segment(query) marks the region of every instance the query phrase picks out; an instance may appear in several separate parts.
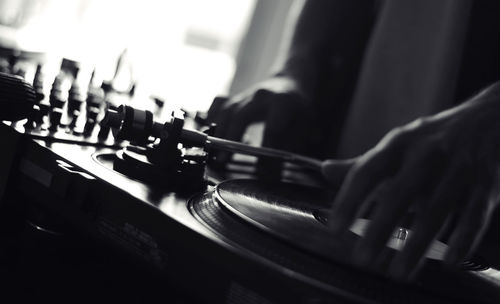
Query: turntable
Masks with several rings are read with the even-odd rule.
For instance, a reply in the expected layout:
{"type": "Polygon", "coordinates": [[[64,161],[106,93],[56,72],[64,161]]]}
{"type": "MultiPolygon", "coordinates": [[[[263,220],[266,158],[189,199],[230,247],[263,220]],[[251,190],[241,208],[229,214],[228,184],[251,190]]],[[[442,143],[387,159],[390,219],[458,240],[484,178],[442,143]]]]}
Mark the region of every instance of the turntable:
{"type": "MultiPolygon", "coordinates": [[[[4,151],[1,165],[10,172],[5,196],[18,197],[18,203],[37,205],[86,235],[97,240],[106,248],[129,257],[169,284],[183,288],[202,302],[217,303],[500,303],[500,272],[475,261],[453,270],[442,267],[440,263],[447,245],[437,240],[427,255],[429,261],[416,282],[411,284],[398,282],[355,268],[347,262],[353,244],[366,230],[368,219],[358,219],[346,235],[333,239],[326,228],[326,211],[335,193],[324,190],[314,172],[318,165],[316,160],[271,149],[259,149],[220,140],[211,136],[211,131],[191,131],[184,127],[184,118],[175,114],[168,123],[157,123],[150,112],[124,106],[90,118],[95,129],[85,134],[74,132],[54,119],[38,119],[36,123],[1,123],[0,134],[11,143],[4,151]],[[287,166],[282,181],[258,180],[253,173],[254,163],[235,160],[228,169],[214,171],[209,165],[212,149],[223,147],[231,151],[276,158],[294,164],[287,166]],[[108,126],[113,130],[113,135],[102,136],[108,126]],[[100,123],[95,123],[98,117],[105,116],[100,123]]],[[[411,232],[401,226],[388,244],[388,250],[399,250],[411,232]]]]}

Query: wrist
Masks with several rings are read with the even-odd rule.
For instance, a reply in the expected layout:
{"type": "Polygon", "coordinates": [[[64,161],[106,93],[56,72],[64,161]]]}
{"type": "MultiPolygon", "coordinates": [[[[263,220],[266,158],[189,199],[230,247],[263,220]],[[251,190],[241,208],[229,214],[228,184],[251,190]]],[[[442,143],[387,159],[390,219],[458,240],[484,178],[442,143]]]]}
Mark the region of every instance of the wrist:
{"type": "Polygon", "coordinates": [[[315,75],[308,72],[304,69],[295,66],[293,67],[288,67],[284,68],[277,72],[272,75],[272,79],[278,82],[285,83],[288,88],[292,91],[300,94],[303,98],[308,100],[312,100],[314,93],[314,89],[316,82],[315,75]]]}
{"type": "Polygon", "coordinates": [[[497,83],[487,88],[460,105],[447,111],[442,112],[436,116],[437,120],[443,120],[448,131],[449,135],[457,145],[457,147],[462,147],[462,151],[468,151],[475,156],[476,161],[495,163],[500,162],[500,138],[497,137],[500,132],[500,121],[498,118],[500,115],[500,83],[497,83]]]}

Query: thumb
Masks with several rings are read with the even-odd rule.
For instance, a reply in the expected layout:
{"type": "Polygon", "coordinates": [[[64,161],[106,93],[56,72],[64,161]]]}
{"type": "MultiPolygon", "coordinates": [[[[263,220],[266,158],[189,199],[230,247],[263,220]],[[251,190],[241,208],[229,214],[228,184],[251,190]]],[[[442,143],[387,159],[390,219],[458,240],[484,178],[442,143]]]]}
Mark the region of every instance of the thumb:
{"type": "Polygon", "coordinates": [[[357,158],[352,158],[350,159],[337,160],[335,159],[330,159],[323,161],[322,166],[322,173],[326,180],[331,184],[335,186],[340,186],[344,179],[347,174],[354,164],[357,158]]]}

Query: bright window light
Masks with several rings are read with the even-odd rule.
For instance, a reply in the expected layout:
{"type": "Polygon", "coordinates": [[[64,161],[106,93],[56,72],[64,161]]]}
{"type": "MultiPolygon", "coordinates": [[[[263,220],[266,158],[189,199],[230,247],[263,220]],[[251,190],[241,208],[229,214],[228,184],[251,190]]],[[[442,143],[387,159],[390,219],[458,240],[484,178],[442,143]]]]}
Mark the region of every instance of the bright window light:
{"type": "Polygon", "coordinates": [[[21,0],[0,0],[0,7],[11,7],[0,14],[0,23],[16,27],[16,38],[22,46],[41,49],[60,57],[68,57],[84,63],[90,70],[95,66],[101,78],[108,79],[113,75],[118,56],[127,48],[127,57],[137,83],[137,104],[153,95],[166,100],[166,105],[172,108],[181,107],[188,110],[207,110],[215,95],[226,95],[235,70],[235,58],[239,44],[245,32],[255,4],[255,0],[74,0],[41,0],[37,1],[21,0]],[[16,10],[23,13],[16,19],[16,10]]]}

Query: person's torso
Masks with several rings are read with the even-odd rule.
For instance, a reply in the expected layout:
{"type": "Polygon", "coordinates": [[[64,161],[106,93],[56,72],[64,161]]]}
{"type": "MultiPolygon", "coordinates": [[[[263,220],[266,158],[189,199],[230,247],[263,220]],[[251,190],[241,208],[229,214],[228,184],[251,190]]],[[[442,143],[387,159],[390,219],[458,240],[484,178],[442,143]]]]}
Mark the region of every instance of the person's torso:
{"type": "MultiPolygon", "coordinates": [[[[316,101],[317,105],[318,124],[316,128],[317,135],[315,141],[311,146],[314,150],[311,154],[320,158],[335,157],[339,139],[355,90],[366,49],[379,8],[376,8],[384,4],[376,0],[367,5],[360,5],[360,10],[355,18],[346,21],[344,35],[336,35],[329,60],[323,68],[322,80],[317,89],[316,101]]],[[[458,51],[463,53],[456,83],[456,90],[453,95],[453,102],[458,103],[463,101],[479,90],[495,81],[500,80],[500,19],[498,15],[500,11],[500,1],[492,0],[475,0],[473,4],[469,20],[463,20],[468,23],[464,49],[458,51]]]]}

